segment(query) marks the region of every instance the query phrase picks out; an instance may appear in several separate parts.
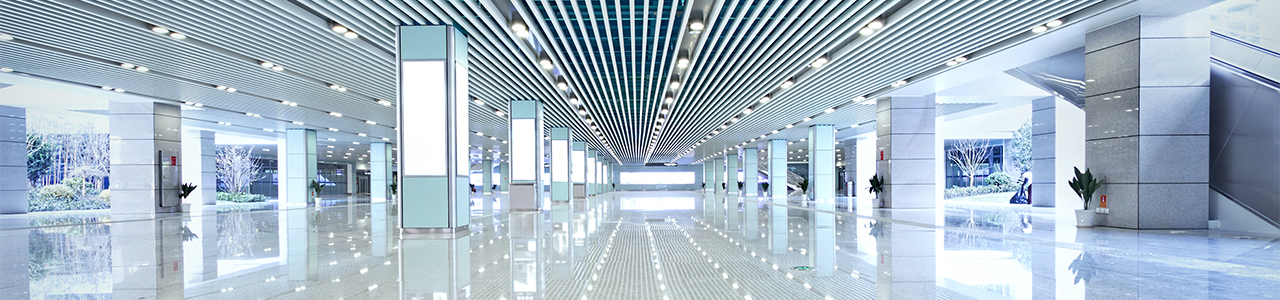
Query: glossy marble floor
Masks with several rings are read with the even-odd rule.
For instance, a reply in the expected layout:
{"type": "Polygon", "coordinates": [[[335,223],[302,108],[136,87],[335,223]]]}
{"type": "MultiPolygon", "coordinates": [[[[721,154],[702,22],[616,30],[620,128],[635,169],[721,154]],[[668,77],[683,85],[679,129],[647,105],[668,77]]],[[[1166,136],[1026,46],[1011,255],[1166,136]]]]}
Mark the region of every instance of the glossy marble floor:
{"type": "Polygon", "coordinates": [[[459,237],[411,236],[397,233],[398,211],[393,203],[371,204],[356,198],[327,201],[320,207],[277,210],[274,205],[225,206],[150,220],[113,220],[107,211],[0,216],[0,299],[73,299],[265,299],[936,299],[1251,299],[1280,298],[1280,239],[1209,231],[1141,231],[1075,228],[1069,211],[1002,205],[950,205],[940,210],[877,210],[847,198],[818,203],[793,198],[781,204],[674,191],[670,192],[617,192],[568,203],[547,203],[544,212],[505,212],[505,196],[473,198],[471,227],[459,237]]]}

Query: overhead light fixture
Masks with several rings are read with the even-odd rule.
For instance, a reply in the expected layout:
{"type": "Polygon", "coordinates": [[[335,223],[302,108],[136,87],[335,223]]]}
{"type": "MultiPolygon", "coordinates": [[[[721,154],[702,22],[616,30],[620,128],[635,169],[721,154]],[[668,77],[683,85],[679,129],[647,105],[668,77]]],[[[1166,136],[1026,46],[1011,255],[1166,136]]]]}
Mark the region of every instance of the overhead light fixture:
{"type": "Polygon", "coordinates": [[[539,60],[539,63],[542,67],[543,68],[547,70],[551,70],[555,67],[554,66],[553,62],[548,57],[544,57],[539,60]]]}
{"type": "Polygon", "coordinates": [[[265,68],[270,68],[274,66],[274,64],[269,62],[267,62],[263,61],[265,62],[260,62],[260,65],[265,68]]]}
{"type": "Polygon", "coordinates": [[[873,20],[872,22],[868,23],[867,28],[873,29],[874,30],[878,30],[884,27],[884,23],[880,20],[873,20]]]}
{"type": "Polygon", "coordinates": [[[352,31],[347,31],[349,32],[343,33],[343,35],[344,37],[350,39],[355,39],[359,37],[359,36],[356,32],[352,31]]]}
{"type": "Polygon", "coordinates": [[[679,58],[677,61],[677,67],[680,68],[687,68],[690,62],[691,61],[687,58],[679,58]]]}
{"type": "Polygon", "coordinates": [[[875,33],[875,30],[868,27],[864,27],[858,32],[862,35],[869,35],[875,33]]]}
{"type": "Polygon", "coordinates": [[[176,32],[172,32],[168,35],[172,38],[181,40],[187,38],[187,36],[181,33],[176,32]]]}
{"type": "Polygon", "coordinates": [[[963,56],[961,56],[956,58],[953,60],[959,63],[962,63],[966,61],[967,61],[967,57],[963,56]]]}
{"type": "Polygon", "coordinates": [[[819,68],[823,66],[827,63],[828,63],[828,58],[827,60],[826,56],[823,56],[816,59],[816,60],[811,63],[811,66],[815,68],[819,68]]]}
{"type": "Polygon", "coordinates": [[[829,108],[825,110],[824,109],[824,113],[828,113],[828,114],[833,112],[837,109],[833,108],[829,108]]]}
{"type": "Polygon", "coordinates": [[[335,112],[330,112],[328,113],[332,116],[338,117],[342,117],[343,115],[341,113],[335,112]]]}
{"type": "MultiPolygon", "coordinates": [[[[228,87],[224,86],[218,85],[220,86],[216,86],[215,88],[221,90],[226,90],[227,88],[228,87]]],[[[283,102],[287,104],[287,101],[285,101],[283,102]]]]}
{"type": "Polygon", "coordinates": [[[14,37],[8,34],[0,34],[0,40],[10,41],[14,39],[14,37]]]}
{"type": "Polygon", "coordinates": [[[282,71],[285,69],[281,66],[277,65],[270,67],[271,70],[276,71],[282,71]]]}
{"type": "Polygon", "coordinates": [[[673,97],[669,95],[664,99],[665,104],[672,104],[674,101],[674,97],[673,97]]]}
{"type": "Polygon", "coordinates": [[[899,87],[908,83],[906,80],[901,80],[891,84],[892,87],[899,87]]]}
{"type": "Polygon", "coordinates": [[[764,95],[759,101],[761,104],[769,102],[771,99],[769,95],[764,95]]]}
{"type": "Polygon", "coordinates": [[[120,88],[114,88],[116,89],[112,89],[116,92],[121,93],[125,92],[125,90],[120,88]]]}
{"type": "Polygon", "coordinates": [[[585,109],[581,108],[578,110],[578,114],[581,115],[586,115],[587,113],[587,111],[585,109]]]}
{"type": "Polygon", "coordinates": [[[333,132],[339,131],[338,129],[334,128],[328,128],[329,131],[335,131],[333,132]]]}
{"type": "Polygon", "coordinates": [[[377,123],[373,121],[369,120],[366,120],[365,123],[371,125],[376,125],[377,123]]]}
{"type": "Polygon", "coordinates": [[[495,109],[494,113],[499,116],[503,116],[506,114],[500,110],[495,109]]]}
{"type": "Polygon", "coordinates": [[[350,30],[341,25],[334,24],[331,28],[335,33],[340,33],[338,34],[344,33],[349,31],[350,30]]]}
{"type": "Polygon", "coordinates": [[[377,104],[378,103],[384,106],[390,106],[392,103],[390,101],[384,100],[377,100],[377,104]]]}
{"type": "Polygon", "coordinates": [[[561,79],[557,79],[557,87],[562,90],[567,91],[569,90],[569,86],[566,81],[562,78],[561,79]]]}
{"type": "Polygon", "coordinates": [[[669,109],[665,108],[664,107],[661,111],[661,115],[662,114],[664,115],[669,113],[670,112],[669,109]]]}
{"type": "Polygon", "coordinates": [[[480,136],[484,136],[484,134],[480,132],[476,132],[475,135],[480,136]]]}
{"type": "Polygon", "coordinates": [[[389,138],[384,138],[386,137],[380,139],[384,140],[382,141],[389,141],[389,138]]]}
{"type": "Polygon", "coordinates": [[[365,137],[367,137],[367,134],[363,133],[358,133],[358,136],[365,137]]]}
{"type": "Polygon", "coordinates": [[[789,124],[784,127],[786,128],[793,128],[794,126],[794,124],[789,124]]]}
{"type": "Polygon", "coordinates": [[[807,122],[812,120],[812,118],[811,117],[807,117],[803,119],[802,118],[802,122],[807,122]]]}
{"type": "Polygon", "coordinates": [[[949,60],[951,61],[947,61],[946,64],[948,66],[953,66],[958,64],[959,63],[953,60],[949,60]]]}
{"type": "Polygon", "coordinates": [[[521,21],[517,20],[514,20],[510,25],[511,30],[516,32],[527,31],[528,31],[528,29],[526,25],[521,21]]]}
{"type": "Polygon", "coordinates": [[[265,128],[262,130],[269,132],[274,132],[275,130],[267,128],[265,128]]]}
{"type": "Polygon", "coordinates": [[[4,72],[8,73],[9,72],[13,72],[13,69],[5,67],[0,67],[0,72],[4,72]]]}
{"type": "Polygon", "coordinates": [[[132,69],[136,67],[136,66],[130,63],[120,63],[119,66],[123,68],[130,69],[132,69]]]}
{"type": "Polygon", "coordinates": [[[476,98],[472,100],[474,101],[473,102],[478,105],[483,105],[486,103],[480,99],[476,98]]]}
{"type": "Polygon", "coordinates": [[[689,28],[691,32],[696,33],[701,31],[705,29],[705,24],[700,20],[694,20],[690,22],[689,28]]]}
{"type": "Polygon", "coordinates": [[[739,118],[738,117],[734,117],[730,119],[731,124],[732,123],[735,123],[739,121],[739,118]]]}
{"type": "Polygon", "coordinates": [[[678,78],[673,78],[670,82],[669,87],[672,89],[678,89],[680,86],[680,82],[678,78]]]}
{"type": "Polygon", "coordinates": [[[238,91],[237,89],[228,87],[226,90],[228,92],[234,93],[238,91]]]}
{"type": "Polygon", "coordinates": [[[1037,26],[1032,28],[1031,31],[1034,33],[1040,33],[1044,32],[1048,30],[1048,27],[1041,25],[1043,26],[1037,26]]]}
{"type": "Polygon", "coordinates": [[[159,34],[166,34],[170,32],[168,29],[158,26],[153,26],[151,27],[151,31],[152,31],[159,34]]]}
{"type": "Polygon", "coordinates": [[[293,121],[292,124],[299,125],[306,125],[302,122],[296,121],[293,121]]]}
{"type": "Polygon", "coordinates": [[[570,96],[568,99],[569,103],[576,106],[577,105],[580,103],[578,99],[574,96],[570,96]]]}
{"type": "Polygon", "coordinates": [[[858,124],[852,124],[852,125],[848,127],[850,128],[855,128],[859,126],[858,124]]]}
{"type": "Polygon", "coordinates": [[[792,79],[788,79],[781,84],[781,88],[786,89],[791,87],[794,85],[794,81],[792,79]]]}
{"type": "Polygon", "coordinates": [[[1050,21],[1045,24],[1048,27],[1053,28],[1051,27],[1056,27],[1061,25],[1064,23],[1060,20],[1057,19],[1050,21]]]}
{"type": "Polygon", "coordinates": [[[742,112],[744,115],[749,114],[753,112],[753,109],[749,107],[745,109],[742,112]]]}

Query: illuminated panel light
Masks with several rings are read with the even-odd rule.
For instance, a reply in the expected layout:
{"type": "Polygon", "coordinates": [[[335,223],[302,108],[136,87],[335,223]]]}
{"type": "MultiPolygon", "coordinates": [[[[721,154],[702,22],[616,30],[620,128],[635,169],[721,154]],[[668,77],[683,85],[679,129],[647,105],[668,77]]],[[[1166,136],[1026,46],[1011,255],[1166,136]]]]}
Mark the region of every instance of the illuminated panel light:
{"type": "Polygon", "coordinates": [[[551,141],[551,149],[552,161],[557,163],[552,164],[553,171],[551,180],[554,182],[569,182],[569,163],[558,163],[561,162],[568,162],[570,158],[570,145],[568,140],[557,139],[551,141]]]}
{"type": "Polygon", "coordinates": [[[786,89],[791,87],[794,85],[794,81],[790,79],[789,79],[785,81],[780,85],[781,88],[786,89]]]}
{"type": "Polygon", "coordinates": [[[390,101],[384,100],[377,100],[377,103],[382,105],[385,106],[390,106],[392,103],[390,101]]]}
{"type": "Polygon", "coordinates": [[[585,151],[581,150],[574,150],[571,157],[572,161],[571,163],[573,168],[571,175],[573,183],[577,184],[581,184],[585,183],[586,174],[585,173],[586,158],[585,151]]]}
{"type": "Polygon", "coordinates": [[[447,89],[446,66],[444,61],[402,61],[401,82],[412,82],[418,84],[401,84],[401,106],[404,115],[417,114],[424,117],[402,118],[401,132],[413,132],[416,138],[400,140],[402,151],[400,157],[407,158],[400,162],[406,175],[429,175],[442,176],[447,175],[448,160],[442,158],[447,157],[447,146],[441,141],[448,141],[448,132],[440,129],[449,127],[447,118],[437,113],[444,112],[448,99],[439,95],[447,89]],[[436,117],[426,117],[433,114],[436,117]]]}

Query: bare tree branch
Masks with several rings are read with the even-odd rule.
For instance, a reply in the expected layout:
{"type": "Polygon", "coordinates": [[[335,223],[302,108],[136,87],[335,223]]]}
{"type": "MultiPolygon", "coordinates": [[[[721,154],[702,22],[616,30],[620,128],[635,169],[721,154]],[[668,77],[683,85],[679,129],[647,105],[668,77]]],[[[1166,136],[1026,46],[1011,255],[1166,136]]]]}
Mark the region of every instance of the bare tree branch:
{"type": "Polygon", "coordinates": [[[974,185],[976,173],[987,161],[990,155],[989,139],[962,139],[953,141],[954,150],[947,152],[948,159],[960,168],[969,181],[969,187],[974,185]]]}
{"type": "Polygon", "coordinates": [[[262,168],[257,159],[251,155],[252,147],[247,148],[238,146],[219,148],[216,155],[217,176],[226,186],[226,191],[232,193],[247,193],[251,183],[261,177],[262,168]]]}

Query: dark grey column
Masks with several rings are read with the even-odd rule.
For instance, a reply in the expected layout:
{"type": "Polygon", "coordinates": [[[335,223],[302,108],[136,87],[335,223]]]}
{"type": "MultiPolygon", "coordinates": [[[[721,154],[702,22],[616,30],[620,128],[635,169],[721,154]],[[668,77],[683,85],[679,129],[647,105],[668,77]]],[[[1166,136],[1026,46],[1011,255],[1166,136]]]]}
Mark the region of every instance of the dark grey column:
{"type": "Polygon", "coordinates": [[[936,119],[934,94],[921,97],[883,97],[877,101],[877,147],[876,151],[877,173],[885,179],[884,190],[880,195],[885,208],[934,208],[937,202],[935,189],[936,179],[936,168],[935,127],[936,119]]]}
{"type": "Polygon", "coordinates": [[[179,188],[182,182],[179,164],[181,144],[181,115],[179,106],[148,102],[127,102],[113,101],[109,103],[110,125],[110,140],[112,207],[112,214],[149,214],[175,212],[180,210],[179,188]]]}
{"type": "Polygon", "coordinates": [[[1105,225],[1135,229],[1174,228],[1207,228],[1208,213],[1209,45],[1207,32],[1188,37],[1182,16],[1138,16],[1086,33],[1086,162],[1096,176],[1105,177],[1106,181],[1097,194],[1107,195],[1110,212],[1105,225]]]}
{"type": "MultiPolygon", "coordinates": [[[[25,109],[16,107],[0,106],[0,214],[20,214],[28,212],[27,180],[26,131],[25,109]]],[[[23,245],[27,241],[24,236],[23,245]]]]}

